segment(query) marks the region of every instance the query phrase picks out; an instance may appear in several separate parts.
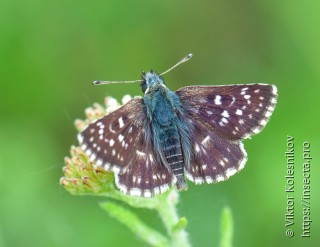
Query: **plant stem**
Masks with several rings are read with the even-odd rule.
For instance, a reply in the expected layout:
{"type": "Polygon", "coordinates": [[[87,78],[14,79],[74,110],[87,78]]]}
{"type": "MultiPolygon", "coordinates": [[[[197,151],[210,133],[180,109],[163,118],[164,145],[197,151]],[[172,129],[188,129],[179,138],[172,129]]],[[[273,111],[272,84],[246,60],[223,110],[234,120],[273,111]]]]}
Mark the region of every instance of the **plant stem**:
{"type": "Polygon", "coordinates": [[[169,246],[168,239],[164,236],[158,232],[154,230],[148,226],[143,222],[133,213],[129,210],[122,207],[116,203],[109,202],[105,202],[100,204],[102,208],[106,210],[110,215],[126,226],[141,239],[143,240],[151,246],[158,247],[165,247],[169,246]]]}
{"type": "Polygon", "coordinates": [[[178,194],[176,191],[172,191],[167,196],[159,199],[159,203],[155,208],[164,224],[169,235],[172,241],[171,243],[171,247],[191,247],[190,243],[189,242],[187,234],[183,227],[176,230],[175,231],[175,226],[178,224],[180,220],[176,210],[177,198],[178,194]],[[176,199],[172,199],[172,197],[176,197],[176,199]]]}
{"type": "Polygon", "coordinates": [[[185,230],[186,222],[185,218],[180,219],[177,213],[176,206],[178,202],[178,197],[179,195],[177,191],[173,190],[168,192],[151,199],[147,198],[134,197],[125,195],[123,193],[116,191],[110,192],[112,193],[105,192],[100,195],[124,202],[130,206],[137,208],[146,208],[156,210],[160,217],[166,229],[171,241],[168,247],[191,247],[187,234],[185,230]]]}

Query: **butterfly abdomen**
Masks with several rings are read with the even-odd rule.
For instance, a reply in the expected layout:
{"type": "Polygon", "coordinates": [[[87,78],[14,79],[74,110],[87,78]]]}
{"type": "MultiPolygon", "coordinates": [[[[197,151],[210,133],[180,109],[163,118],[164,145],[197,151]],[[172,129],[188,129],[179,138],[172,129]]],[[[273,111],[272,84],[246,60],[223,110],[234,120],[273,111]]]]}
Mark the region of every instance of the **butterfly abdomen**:
{"type": "Polygon", "coordinates": [[[177,183],[176,183],[178,190],[187,189],[187,185],[184,179],[184,171],[185,165],[183,153],[181,145],[179,133],[175,125],[170,125],[163,128],[161,128],[159,138],[160,136],[160,144],[166,160],[171,170],[177,179],[177,183]]]}

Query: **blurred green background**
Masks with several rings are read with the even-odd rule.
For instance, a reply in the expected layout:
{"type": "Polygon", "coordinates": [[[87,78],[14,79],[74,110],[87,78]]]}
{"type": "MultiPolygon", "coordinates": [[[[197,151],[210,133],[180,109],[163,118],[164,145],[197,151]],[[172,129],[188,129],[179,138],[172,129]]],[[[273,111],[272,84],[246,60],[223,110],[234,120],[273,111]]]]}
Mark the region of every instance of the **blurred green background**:
{"type": "MultiPolygon", "coordinates": [[[[76,143],[76,131],[73,124],[76,118],[84,118],[84,109],[94,102],[102,103],[105,96],[110,95],[120,99],[123,94],[143,95],[138,84],[93,87],[91,82],[98,79],[111,80],[139,79],[142,70],[154,69],[160,73],[189,53],[195,54],[192,60],[165,76],[167,84],[172,90],[188,85],[202,84],[206,85],[263,82],[277,84],[279,92],[278,105],[266,129],[245,144],[249,159],[245,169],[228,181],[219,184],[196,186],[189,184],[189,190],[180,194],[179,214],[189,219],[188,231],[193,246],[217,246],[219,241],[219,216],[223,206],[228,205],[232,208],[235,222],[234,246],[314,246],[320,241],[319,150],[320,31],[320,1],[238,1],[234,0],[194,1],[188,0],[168,1],[139,0],[133,1],[114,0],[80,1],[61,0],[51,1],[23,0],[17,1],[1,0],[0,19],[0,186],[0,246],[146,246],[122,225],[109,217],[98,205],[102,198],[72,196],[59,185],[59,179],[62,175],[63,158],[68,155],[70,146],[76,143]],[[286,198],[285,189],[286,161],[285,155],[287,134],[295,137],[295,234],[291,240],[285,236],[285,225],[286,198]],[[311,195],[312,218],[311,238],[301,239],[302,147],[303,141],[310,141],[312,154],[311,195]]],[[[138,214],[153,226],[157,226],[159,221],[156,215],[142,210],[138,214]]]]}

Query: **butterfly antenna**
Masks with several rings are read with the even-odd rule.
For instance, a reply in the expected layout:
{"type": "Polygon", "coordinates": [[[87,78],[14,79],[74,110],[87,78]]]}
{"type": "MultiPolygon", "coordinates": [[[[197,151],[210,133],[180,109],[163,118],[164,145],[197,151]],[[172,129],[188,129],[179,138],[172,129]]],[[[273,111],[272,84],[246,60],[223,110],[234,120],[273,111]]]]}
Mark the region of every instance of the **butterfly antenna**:
{"type": "Polygon", "coordinates": [[[181,64],[187,61],[191,58],[192,58],[192,54],[189,54],[181,60],[176,64],[164,72],[159,75],[161,76],[169,72],[181,64]]]}
{"type": "Polygon", "coordinates": [[[122,81],[104,81],[96,80],[98,81],[93,81],[93,84],[96,85],[110,84],[123,83],[133,83],[142,82],[142,80],[138,80],[122,81]]]}

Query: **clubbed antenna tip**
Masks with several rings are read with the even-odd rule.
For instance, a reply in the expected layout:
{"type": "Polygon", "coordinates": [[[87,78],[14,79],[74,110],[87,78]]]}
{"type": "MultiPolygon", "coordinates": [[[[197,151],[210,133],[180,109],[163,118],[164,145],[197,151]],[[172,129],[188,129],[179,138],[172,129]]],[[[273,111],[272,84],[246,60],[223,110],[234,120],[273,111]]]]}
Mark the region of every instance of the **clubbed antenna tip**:
{"type": "Polygon", "coordinates": [[[176,64],[164,72],[159,75],[161,76],[169,72],[181,64],[187,61],[192,58],[193,54],[189,53],[191,54],[189,54],[181,60],[176,64]]]}

